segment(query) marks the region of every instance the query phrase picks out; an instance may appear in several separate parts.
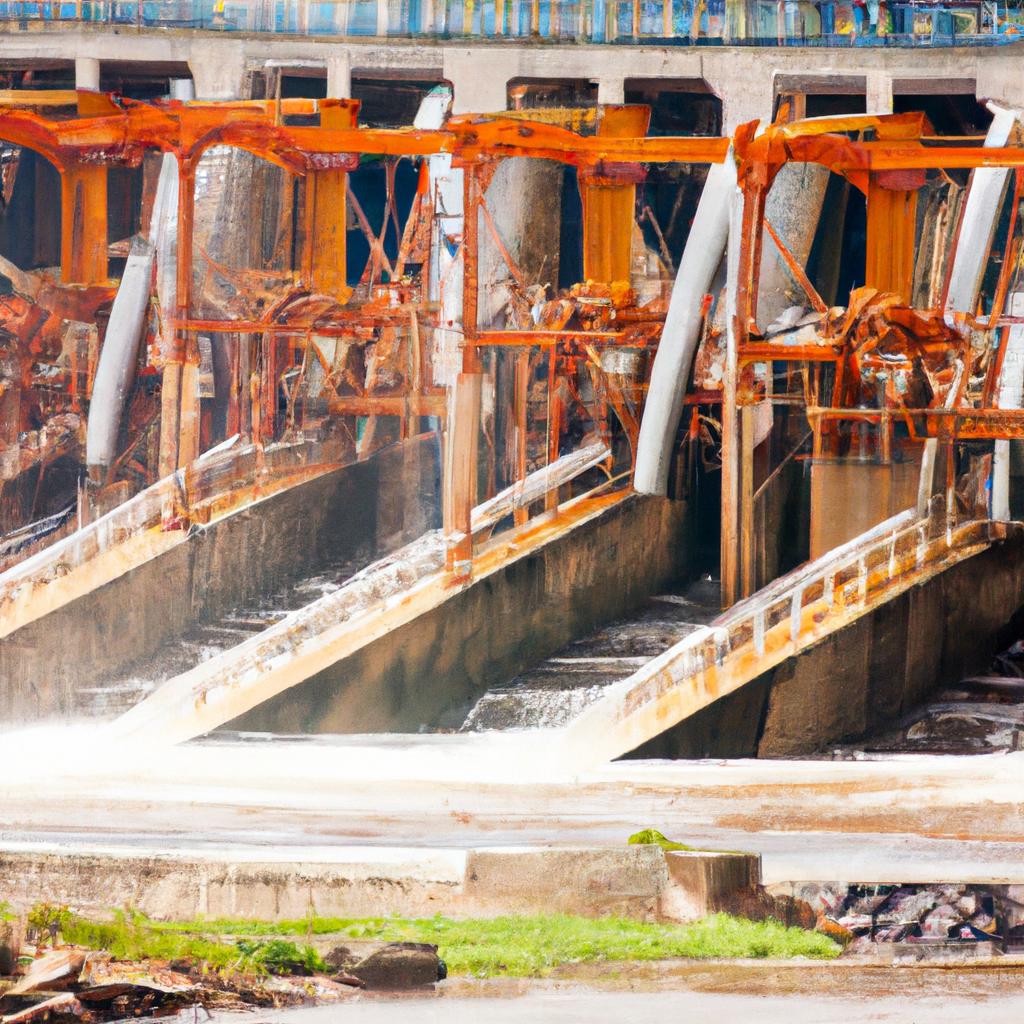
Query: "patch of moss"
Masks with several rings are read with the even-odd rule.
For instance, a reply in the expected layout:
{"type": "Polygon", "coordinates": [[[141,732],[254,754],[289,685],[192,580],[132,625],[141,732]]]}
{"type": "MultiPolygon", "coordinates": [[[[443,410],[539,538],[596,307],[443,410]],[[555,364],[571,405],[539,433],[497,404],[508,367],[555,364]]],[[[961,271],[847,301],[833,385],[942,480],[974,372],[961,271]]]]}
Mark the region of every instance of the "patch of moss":
{"type": "Polygon", "coordinates": [[[628,838],[628,845],[656,845],[666,851],[680,851],[693,852],[696,848],[667,839],[659,830],[648,828],[635,833],[628,838]]]}

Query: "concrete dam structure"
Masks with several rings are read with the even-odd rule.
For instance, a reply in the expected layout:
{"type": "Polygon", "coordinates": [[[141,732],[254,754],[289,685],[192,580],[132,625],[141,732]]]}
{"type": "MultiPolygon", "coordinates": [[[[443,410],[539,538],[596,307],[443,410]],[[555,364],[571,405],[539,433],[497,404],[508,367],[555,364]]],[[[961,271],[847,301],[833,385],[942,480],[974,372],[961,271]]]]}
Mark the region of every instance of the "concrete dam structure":
{"type": "MultiPolygon", "coordinates": [[[[943,958],[970,958],[972,985],[1018,984],[1024,925],[1020,782],[1024,729],[1024,111],[1017,7],[980,3],[632,0],[174,2],[0,5],[0,876],[0,1024],[73,1024],[66,1007],[100,1024],[168,1008],[188,986],[230,985],[246,943],[307,938],[296,1000],[362,984],[351,949],[389,933],[386,951],[435,963],[460,926],[511,915],[516,940],[542,926],[670,929],[775,928],[855,961],[828,977],[867,977],[865,992],[943,958]],[[29,993],[68,922],[89,918],[129,934],[212,938],[228,969],[149,958],[142,983],[121,948],[56,949],[76,967],[29,993]]],[[[675,986],[682,969],[660,959],[615,984],[675,986]]],[[[559,991],[563,970],[599,967],[561,947],[537,974],[559,991]]],[[[518,983],[507,936],[484,987],[518,983]]],[[[723,965],[701,959],[702,984],[718,985],[723,965]]],[[[760,957],[760,931],[730,985],[760,957]]]]}
{"type": "Polygon", "coordinates": [[[807,97],[785,97],[771,123],[743,123],[730,135],[648,134],[653,111],[644,105],[561,107],[527,88],[505,114],[454,114],[449,86],[426,92],[410,128],[364,126],[354,99],[134,100],[91,91],[7,92],[0,125],[15,160],[45,159],[60,175],[61,276],[6,260],[18,317],[60,338],[53,377],[21,376],[19,416],[50,419],[8,482],[13,494],[37,492],[33,506],[13,503],[0,583],[5,716],[11,725],[94,718],[116,738],[171,745],[209,734],[322,735],[409,765],[422,742],[436,759],[472,762],[489,742],[568,772],[621,756],[795,756],[867,735],[907,715],[935,688],[984,670],[1022,603],[1013,457],[1019,425],[1020,114],[991,104],[985,137],[944,139],[923,113],[797,117],[807,97]],[[74,460],[73,440],[48,441],[51,425],[76,420],[85,429],[84,470],[67,513],[31,520],[52,459],[74,460]],[[129,242],[108,247],[112,205],[139,196],[129,242]],[[237,210],[241,194],[255,200],[260,234],[237,210]]]}

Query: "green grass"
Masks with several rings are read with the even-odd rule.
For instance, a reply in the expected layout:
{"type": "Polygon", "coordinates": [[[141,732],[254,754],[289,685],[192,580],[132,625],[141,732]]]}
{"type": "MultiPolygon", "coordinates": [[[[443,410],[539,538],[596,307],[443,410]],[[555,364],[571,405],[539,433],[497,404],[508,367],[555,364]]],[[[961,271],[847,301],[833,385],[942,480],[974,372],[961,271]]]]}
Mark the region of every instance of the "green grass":
{"type": "Polygon", "coordinates": [[[194,958],[216,969],[275,970],[272,959],[295,960],[315,970],[318,960],[310,949],[286,943],[291,948],[282,952],[273,941],[260,943],[230,943],[228,936],[271,939],[331,934],[344,938],[435,943],[451,974],[484,976],[536,976],[562,965],[585,962],[654,960],[673,957],[698,958],[792,958],[832,959],[841,948],[825,936],[769,921],[756,923],[721,913],[688,925],[655,924],[620,918],[590,919],[565,915],[517,916],[457,921],[440,917],[416,920],[395,918],[351,919],[319,918],[274,922],[222,919],[164,923],[124,914],[108,925],[76,919],[62,931],[67,941],[104,949],[127,959],[159,958],[164,959],[194,958]]]}
{"type": "Polygon", "coordinates": [[[164,926],[135,912],[118,912],[111,922],[90,921],[64,911],[59,922],[60,933],[65,942],[97,950],[105,950],[122,960],[188,960],[216,971],[235,971],[259,975],[296,972],[296,968],[314,971],[322,970],[326,967],[314,949],[283,940],[233,942],[203,934],[203,929],[181,930],[164,926]]]}

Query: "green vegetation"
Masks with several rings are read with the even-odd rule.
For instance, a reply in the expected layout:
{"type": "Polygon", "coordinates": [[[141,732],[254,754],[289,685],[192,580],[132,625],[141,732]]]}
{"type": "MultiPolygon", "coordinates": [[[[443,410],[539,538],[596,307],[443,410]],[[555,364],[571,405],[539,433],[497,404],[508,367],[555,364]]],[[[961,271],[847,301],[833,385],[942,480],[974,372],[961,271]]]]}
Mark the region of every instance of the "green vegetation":
{"type": "Polygon", "coordinates": [[[331,934],[343,945],[346,938],[435,943],[451,974],[526,976],[541,975],[561,965],[586,962],[653,960],[672,957],[699,958],[834,958],[841,948],[822,934],[786,927],[773,921],[756,923],[722,913],[688,925],[655,924],[620,918],[589,919],[565,915],[515,916],[457,921],[439,917],[415,920],[395,918],[349,919],[311,917],[299,920],[275,922],[224,919],[166,923],[151,921],[141,915],[121,913],[112,923],[99,924],[74,918],[62,932],[66,941],[107,950],[122,958],[196,959],[215,969],[232,969],[262,973],[323,969],[322,961],[310,946],[300,947],[284,938],[331,934]]]}
{"type": "Polygon", "coordinates": [[[662,850],[671,851],[681,851],[692,852],[696,848],[669,840],[659,831],[649,827],[632,835],[628,839],[628,845],[658,845],[662,850]]]}
{"type": "Polygon", "coordinates": [[[59,927],[62,938],[67,943],[110,952],[118,959],[129,960],[157,959],[170,961],[187,960],[214,970],[231,970],[254,974],[306,973],[326,969],[315,949],[279,939],[267,942],[241,940],[229,942],[202,934],[204,929],[180,930],[155,922],[136,912],[117,912],[111,922],[95,922],[73,915],[63,908],[59,927]]]}

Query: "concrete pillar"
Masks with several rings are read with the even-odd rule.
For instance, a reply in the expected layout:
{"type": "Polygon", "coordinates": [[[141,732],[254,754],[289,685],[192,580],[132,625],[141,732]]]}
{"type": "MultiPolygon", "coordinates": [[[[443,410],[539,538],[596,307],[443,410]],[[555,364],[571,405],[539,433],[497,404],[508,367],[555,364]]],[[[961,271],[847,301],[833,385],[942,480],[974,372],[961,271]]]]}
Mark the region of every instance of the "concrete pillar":
{"type": "Polygon", "coordinates": [[[598,104],[620,105],[625,103],[624,88],[624,78],[600,78],[598,82],[598,104]]]}
{"type": "Polygon", "coordinates": [[[762,67],[760,61],[751,61],[744,52],[736,55],[736,62],[741,66],[723,72],[720,78],[714,75],[704,75],[711,89],[722,101],[723,133],[731,135],[739,125],[758,119],[763,125],[771,121],[774,96],[774,81],[771,67],[762,67]]]}
{"type": "Polygon", "coordinates": [[[473,53],[467,50],[453,50],[445,53],[443,77],[453,84],[453,114],[470,113],[492,113],[506,110],[508,105],[507,82],[519,74],[519,53],[490,52],[481,58],[480,51],[473,53]],[[486,70],[482,72],[481,60],[486,61],[486,70]]]}
{"type": "Polygon", "coordinates": [[[202,100],[227,100],[240,98],[245,68],[245,53],[241,45],[227,45],[218,39],[218,45],[196,39],[192,46],[188,64],[192,74],[195,98],[202,100]]]}
{"type": "Polygon", "coordinates": [[[334,99],[347,99],[352,97],[351,74],[351,63],[348,52],[329,58],[326,65],[327,73],[327,97],[334,99]]]}
{"type": "Polygon", "coordinates": [[[892,77],[884,71],[869,71],[866,77],[866,112],[871,115],[888,114],[893,113],[893,84],[892,77]]]}
{"type": "Polygon", "coordinates": [[[193,79],[183,78],[183,79],[170,79],[170,98],[179,101],[186,102],[195,99],[195,87],[193,79]]]}
{"type": "Polygon", "coordinates": [[[97,58],[83,57],[75,57],[75,88],[96,91],[100,91],[100,62],[97,58]]]}

